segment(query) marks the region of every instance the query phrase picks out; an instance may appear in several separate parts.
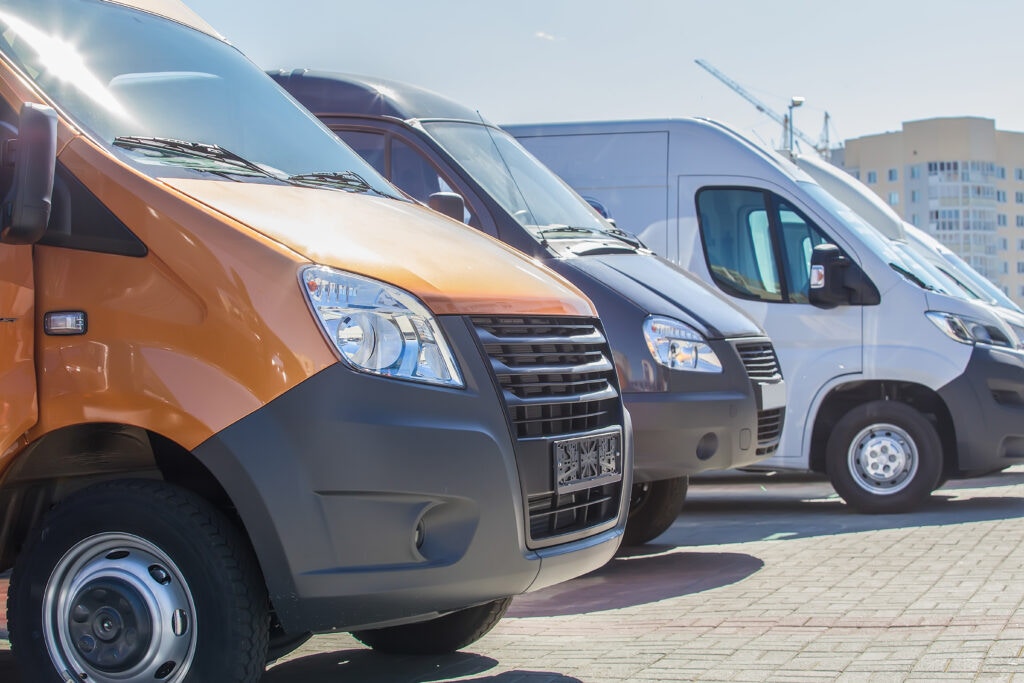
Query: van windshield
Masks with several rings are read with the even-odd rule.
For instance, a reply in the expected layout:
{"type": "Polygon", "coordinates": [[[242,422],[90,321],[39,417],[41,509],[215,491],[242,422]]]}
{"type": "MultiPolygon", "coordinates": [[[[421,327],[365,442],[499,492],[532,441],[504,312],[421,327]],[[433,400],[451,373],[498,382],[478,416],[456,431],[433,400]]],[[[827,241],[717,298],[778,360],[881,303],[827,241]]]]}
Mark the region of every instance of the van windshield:
{"type": "Polygon", "coordinates": [[[531,155],[512,137],[503,131],[486,125],[467,122],[435,121],[422,124],[427,131],[483,188],[497,202],[539,241],[550,241],[554,239],[579,239],[588,235],[606,238],[609,227],[590,206],[544,165],[531,155]]]}
{"type": "Polygon", "coordinates": [[[799,185],[834,219],[856,235],[865,246],[883,260],[894,270],[906,279],[924,289],[938,292],[947,293],[948,280],[937,277],[934,271],[924,267],[919,259],[911,255],[909,250],[896,249],[896,243],[891,241],[866,222],[855,212],[816,183],[798,180],[799,185]]]}
{"type": "Polygon", "coordinates": [[[397,192],[366,163],[295,102],[234,47],[210,35],[156,15],[101,0],[5,0],[0,7],[0,51],[50,98],[52,104],[97,142],[150,176],[215,173],[235,179],[257,176],[280,178],[315,175],[318,184],[327,185],[332,178],[348,178],[336,186],[397,196],[397,192]]]}

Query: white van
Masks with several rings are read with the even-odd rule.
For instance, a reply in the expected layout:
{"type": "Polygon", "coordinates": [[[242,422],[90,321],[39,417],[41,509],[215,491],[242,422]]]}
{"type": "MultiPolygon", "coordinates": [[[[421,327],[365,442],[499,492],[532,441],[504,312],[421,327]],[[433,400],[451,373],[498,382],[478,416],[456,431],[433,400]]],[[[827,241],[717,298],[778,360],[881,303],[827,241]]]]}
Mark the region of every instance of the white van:
{"type": "Polygon", "coordinates": [[[1024,312],[999,288],[933,236],[905,221],[871,189],[848,173],[817,156],[797,154],[791,157],[792,161],[830,193],[849,207],[874,228],[912,253],[948,283],[950,293],[986,303],[1012,328],[1019,339],[1024,338],[1024,312]]]}
{"type": "Polygon", "coordinates": [[[779,450],[764,466],[827,473],[838,493],[851,505],[865,512],[898,512],[916,507],[946,479],[978,475],[1024,461],[1024,359],[1013,331],[986,305],[942,293],[931,274],[790,162],[719,123],[703,119],[656,120],[506,126],[524,146],[582,194],[602,203],[623,229],[635,232],[649,247],[715,285],[761,324],[773,339],[789,388],[785,425],[779,450]]]}

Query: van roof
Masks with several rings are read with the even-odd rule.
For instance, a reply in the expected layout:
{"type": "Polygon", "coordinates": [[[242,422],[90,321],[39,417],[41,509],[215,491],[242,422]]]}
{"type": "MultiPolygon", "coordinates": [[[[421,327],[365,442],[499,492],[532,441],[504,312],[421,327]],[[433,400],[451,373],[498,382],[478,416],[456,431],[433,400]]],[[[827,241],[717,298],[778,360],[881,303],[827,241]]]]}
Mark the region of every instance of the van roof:
{"type": "Polygon", "coordinates": [[[409,84],[372,77],[304,69],[287,70],[269,71],[271,76],[286,88],[312,112],[319,115],[341,114],[391,117],[403,120],[416,119],[443,119],[477,121],[483,120],[478,112],[434,92],[409,84]]]}
{"type": "Polygon", "coordinates": [[[224,37],[190,8],[179,0],[105,0],[110,3],[123,5],[165,17],[220,39],[224,41],[224,37]]]}
{"type": "Polygon", "coordinates": [[[686,173],[698,173],[702,175],[752,175],[786,181],[811,181],[810,177],[789,160],[768,147],[753,140],[721,121],[702,117],[677,117],[672,118],[611,120],[522,124],[501,124],[502,128],[517,138],[537,136],[586,134],[624,134],[640,132],[668,132],[671,138],[669,145],[679,153],[674,156],[677,170],[686,165],[686,173]],[[778,174],[765,177],[765,173],[778,174]]]}

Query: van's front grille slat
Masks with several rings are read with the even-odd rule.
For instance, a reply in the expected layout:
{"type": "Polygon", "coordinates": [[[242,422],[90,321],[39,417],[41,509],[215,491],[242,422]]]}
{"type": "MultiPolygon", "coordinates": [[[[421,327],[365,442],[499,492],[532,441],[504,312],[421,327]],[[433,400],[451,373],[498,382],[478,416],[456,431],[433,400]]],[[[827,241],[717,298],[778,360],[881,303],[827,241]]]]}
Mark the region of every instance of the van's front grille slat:
{"type": "Polygon", "coordinates": [[[781,380],[782,376],[778,360],[771,342],[765,341],[761,342],[742,342],[735,345],[748,374],[752,381],[772,382],[781,380]]]}
{"type": "Polygon", "coordinates": [[[516,438],[521,471],[537,465],[527,463],[527,451],[545,462],[544,477],[523,476],[526,488],[528,543],[534,547],[551,544],[554,539],[606,524],[616,518],[623,493],[621,482],[595,481],[593,486],[562,493],[556,490],[553,443],[577,436],[621,427],[623,419],[619,391],[610,349],[597,320],[584,318],[532,317],[477,317],[471,321],[502,393],[511,427],[516,438]]]}

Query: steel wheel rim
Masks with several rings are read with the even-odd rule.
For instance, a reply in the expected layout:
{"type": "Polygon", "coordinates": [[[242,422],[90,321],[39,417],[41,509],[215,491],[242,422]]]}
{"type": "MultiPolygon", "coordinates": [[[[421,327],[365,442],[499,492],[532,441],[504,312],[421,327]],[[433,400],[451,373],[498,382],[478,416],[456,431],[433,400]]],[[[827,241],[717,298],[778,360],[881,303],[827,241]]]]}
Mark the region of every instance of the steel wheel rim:
{"type": "Polygon", "coordinates": [[[910,485],[916,475],[920,461],[916,444],[911,436],[902,428],[889,423],[876,423],[863,428],[851,442],[848,452],[848,469],[859,487],[873,494],[886,495],[897,493],[910,485]]]}
{"type": "Polygon", "coordinates": [[[186,677],[194,656],[197,632],[192,594],[181,572],[169,556],[152,543],[131,534],[102,533],[77,542],[60,560],[47,583],[43,598],[43,633],[48,653],[58,672],[77,680],[104,683],[145,680],[173,683],[186,677]]]}

